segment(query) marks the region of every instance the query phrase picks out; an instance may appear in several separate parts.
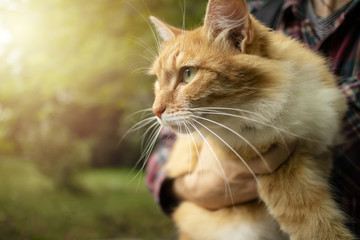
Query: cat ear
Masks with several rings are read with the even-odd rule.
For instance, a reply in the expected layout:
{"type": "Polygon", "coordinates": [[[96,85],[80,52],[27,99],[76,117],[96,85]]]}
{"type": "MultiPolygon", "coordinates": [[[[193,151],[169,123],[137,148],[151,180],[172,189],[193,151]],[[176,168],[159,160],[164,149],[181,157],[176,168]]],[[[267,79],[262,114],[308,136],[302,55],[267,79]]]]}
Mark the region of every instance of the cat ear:
{"type": "Polygon", "coordinates": [[[153,16],[150,16],[150,19],[154,25],[162,40],[165,42],[169,41],[175,38],[175,36],[180,35],[182,32],[182,30],[176,28],[171,26],[168,24],[160,20],[153,16]]]}
{"type": "Polygon", "coordinates": [[[240,48],[241,51],[244,51],[246,44],[250,43],[252,39],[252,28],[246,1],[244,0],[209,0],[209,1],[205,18],[205,26],[212,36],[216,38],[221,37],[225,37],[234,42],[235,45],[240,48]]]}

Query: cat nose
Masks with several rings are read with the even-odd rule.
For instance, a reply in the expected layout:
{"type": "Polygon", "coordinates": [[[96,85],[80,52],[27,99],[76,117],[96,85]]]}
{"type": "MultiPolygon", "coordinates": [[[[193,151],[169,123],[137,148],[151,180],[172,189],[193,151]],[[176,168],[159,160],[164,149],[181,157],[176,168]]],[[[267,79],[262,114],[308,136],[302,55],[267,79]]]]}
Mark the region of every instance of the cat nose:
{"type": "Polygon", "coordinates": [[[153,108],[153,113],[160,119],[162,118],[162,114],[165,112],[166,108],[166,107],[159,105],[154,105],[153,108]]]}

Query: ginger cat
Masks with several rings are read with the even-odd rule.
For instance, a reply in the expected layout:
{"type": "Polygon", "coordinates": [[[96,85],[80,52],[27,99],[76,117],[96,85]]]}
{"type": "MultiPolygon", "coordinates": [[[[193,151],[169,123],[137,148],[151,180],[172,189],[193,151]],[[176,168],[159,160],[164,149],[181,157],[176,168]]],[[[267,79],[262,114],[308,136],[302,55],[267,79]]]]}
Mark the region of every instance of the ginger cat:
{"type": "Polygon", "coordinates": [[[336,143],[340,131],[341,121],[346,109],[346,103],[337,86],[335,77],[328,71],[326,61],[313,53],[300,43],[265,27],[249,13],[244,0],[209,0],[203,27],[188,31],[175,28],[153,17],[151,19],[163,41],[160,51],[151,68],[151,73],[156,75],[154,111],[162,125],[171,127],[180,134],[167,164],[168,176],[174,178],[185,174],[194,169],[196,163],[206,164],[210,161],[238,161],[238,168],[246,168],[246,162],[266,151],[274,144],[281,145],[290,140],[297,140],[297,146],[290,158],[273,174],[257,176],[260,201],[212,211],[204,209],[190,202],[182,202],[173,214],[173,219],[179,230],[181,239],[209,240],[215,239],[236,240],[274,239],[315,240],[354,239],[352,235],[344,226],[345,218],[332,199],[328,179],[332,165],[332,159],[330,147],[336,143]]]}

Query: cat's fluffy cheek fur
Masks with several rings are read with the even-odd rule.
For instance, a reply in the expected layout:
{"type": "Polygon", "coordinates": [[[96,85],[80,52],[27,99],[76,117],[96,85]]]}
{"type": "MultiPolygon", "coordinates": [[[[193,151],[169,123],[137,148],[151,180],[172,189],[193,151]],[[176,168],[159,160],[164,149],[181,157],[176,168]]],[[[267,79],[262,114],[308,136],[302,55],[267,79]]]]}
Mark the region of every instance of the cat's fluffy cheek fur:
{"type": "Polygon", "coordinates": [[[340,142],[338,142],[342,117],[346,110],[346,103],[344,97],[338,89],[326,87],[326,83],[318,79],[327,79],[331,78],[335,81],[334,77],[330,75],[324,77],[324,72],[319,71],[319,68],[311,64],[300,66],[293,66],[289,67],[289,71],[295,72],[293,82],[291,89],[291,94],[289,102],[284,110],[285,114],[282,115],[277,124],[287,129],[295,135],[299,137],[303,137],[306,143],[308,148],[312,150],[314,154],[319,154],[324,151],[327,151],[327,147],[340,142]]]}

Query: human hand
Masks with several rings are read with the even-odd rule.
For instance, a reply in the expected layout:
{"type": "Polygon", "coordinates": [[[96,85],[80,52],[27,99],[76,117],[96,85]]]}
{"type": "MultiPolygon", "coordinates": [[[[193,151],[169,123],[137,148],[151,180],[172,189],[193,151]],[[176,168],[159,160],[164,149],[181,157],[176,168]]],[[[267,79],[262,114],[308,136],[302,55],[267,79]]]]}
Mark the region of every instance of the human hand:
{"type": "MultiPolygon", "coordinates": [[[[205,208],[214,210],[254,200],[258,197],[256,181],[254,177],[249,171],[239,167],[239,161],[221,161],[222,169],[219,173],[218,163],[198,165],[192,173],[175,179],[173,185],[173,191],[176,197],[181,200],[185,200],[193,202],[205,208]],[[225,174],[226,179],[223,178],[225,174]]],[[[263,154],[263,158],[258,157],[248,161],[249,166],[255,174],[269,174],[277,170],[281,164],[285,162],[293,151],[295,147],[295,142],[288,144],[288,148],[280,147],[275,145],[267,152],[263,154]]]]}

